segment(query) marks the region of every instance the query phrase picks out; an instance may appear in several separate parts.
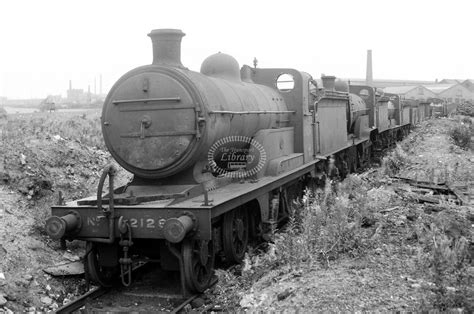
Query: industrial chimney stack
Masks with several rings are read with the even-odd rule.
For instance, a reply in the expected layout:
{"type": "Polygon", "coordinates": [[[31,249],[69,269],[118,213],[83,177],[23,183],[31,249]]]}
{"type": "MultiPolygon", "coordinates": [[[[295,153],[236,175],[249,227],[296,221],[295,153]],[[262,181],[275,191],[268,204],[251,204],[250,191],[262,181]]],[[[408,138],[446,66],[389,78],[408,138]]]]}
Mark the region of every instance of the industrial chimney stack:
{"type": "Polygon", "coordinates": [[[366,84],[370,86],[373,86],[373,82],[372,63],[372,50],[367,50],[367,60],[366,79],[366,84]]]}

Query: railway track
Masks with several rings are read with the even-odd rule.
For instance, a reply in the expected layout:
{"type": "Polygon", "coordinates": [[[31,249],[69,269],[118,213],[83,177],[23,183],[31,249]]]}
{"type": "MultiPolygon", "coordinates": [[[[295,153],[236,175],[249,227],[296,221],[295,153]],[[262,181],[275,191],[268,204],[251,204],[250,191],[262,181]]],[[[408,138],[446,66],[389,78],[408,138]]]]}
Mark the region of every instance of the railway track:
{"type": "Polygon", "coordinates": [[[65,305],[57,310],[56,313],[59,314],[71,313],[80,309],[92,300],[96,299],[100,297],[109,292],[110,288],[100,287],[96,287],[91,290],[78,298],[75,300],[65,305]]]}
{"type": "MultiPolygon", "coordinates": [[[[194,294],[185,298],[179,292],[179,290],[169,292],[169,287],[158,286],[156,282],[156,278],[161,277],[162,281],[165,285],[169,284],[168,277],[163,277],[163,272],[156,269],[148,272],[142,271],[143,278],[129,287],[120,287],[114,288],[96,287],[69,303],[58,309],[55,313],[71,313],[85,309],[86,311],[127,312],[133,311],[144,312],[165,312],[178,313],[194,300],[203,294],[194,294]]],[[[217,284],[217,278],[212,279],[210,286],[217,284]]],[[[144,269],[142,265],[139,269],[144,269]]]]}

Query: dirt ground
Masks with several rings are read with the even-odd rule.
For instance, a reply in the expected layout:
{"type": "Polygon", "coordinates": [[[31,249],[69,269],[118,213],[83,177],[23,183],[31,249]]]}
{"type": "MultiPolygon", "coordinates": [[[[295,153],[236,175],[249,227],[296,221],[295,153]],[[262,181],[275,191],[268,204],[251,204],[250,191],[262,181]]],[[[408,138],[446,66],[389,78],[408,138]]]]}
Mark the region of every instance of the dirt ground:
{"type": "MultiPolygon", "coordinates": [[[[436,204],[419,202],[418,195],[430,196],[430,192],[412,186],[394,175],[435,182],[474,182],[474,152],[457,147],[448,136],[448,130],[460,122],[455,119],[438,119],[425,122],[400,144],[399,151],[392,154],[392,163],[398,164],[399,169],[385,165],[375,170],[358,175],[370,188],[368,193],[377,208],[361,231],[371,244],[359,254],[342,254],[323,263],[317,259],[295,265],[261,262],[281,253],[271,249],[264,253],[248,255],[246,263],[226,270],[217,270],[220,283],[207,294],[212,303],[200,310],[257,310],[310,311],[314,310],[355,311],[370,310],[381,311],[394,310],[413,311],[436,308],[434,299],[439,295],[439,279],[445,284],[444,295],[455,294],[466,285],[451,285],[450,278],[438,278],[431,273],[432,267],[424,262],[430,258],[430,241],[423,235],[438,236],[430,226],[434,226],[455,239],[466,238],[472,251],[474,207],[468,205],[460,206],[446,198],[436,204]]],[[[0,120],[2,147],[0,158],[0,311],[47,311],[55,309],[85,289],[82,276],[60,278],[48,275],[43,270],[49,266],[78,260],[83,254],[82,243],[68,243],[68,251],[60,250],[59,243],[48,238],[44,230],[44,222],[49,214],[49,207],[56,202],[59,189],[64,192],[66,201],[95,193],[101,169],[113,160],[105,150],[100,133],[99,112],[81,113],[45,113],[30,115],[10,115],[7,120],[0,120]]],[[[472,280],[472,263],[457,278],[472,280]]],[[[125,183],[131,175],[121,170],[119,182],[125,183]]]]}
{"type": "MultiPolygon", "coordinates": [[[[85,113],[43,113],[11,115],[5,120],[0,120],[2,148],[0,154],[0,311],[44,311],[53,310],[61,306],[84,289],[84,282],[80,276],[67,278],[53,277],[42,271],[50,266],[78,261],[83,253],[83,245],[79,242],[68,243],[68,251],[61,250],[59,242],[51,240],[46,234],[44,228],[45,220],[50,214],[50,206],[58,202],[58,192],[62,191],[64,199],[67,201],[95,193],[99,177],[103,168],[114,161],[105,149],[100,133],[99,110],[85,113]]],[[[123,170],[119,173],[119,183],[125,183],[130,175],[123,170]]]]}

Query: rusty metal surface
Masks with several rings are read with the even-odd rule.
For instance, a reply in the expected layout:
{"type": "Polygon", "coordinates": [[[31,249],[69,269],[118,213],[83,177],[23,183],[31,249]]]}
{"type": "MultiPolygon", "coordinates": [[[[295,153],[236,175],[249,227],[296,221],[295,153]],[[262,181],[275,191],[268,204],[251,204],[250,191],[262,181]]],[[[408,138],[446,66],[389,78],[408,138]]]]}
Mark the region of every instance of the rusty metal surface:
{"type": "Polygon", "coordinates": [[[389,113],[388,111],[389,119],[392,125],[401,125],[402,123],[402,106],[399,95],[390,93],[385,93],[383,94],[389,98],[389,107],[388,105],[389,113]]]}
{"type": "Polygon", "coordinates": [[[369,109],[366,104],[364,100],[359,96],[355,94],[350,94],[349,97],[349,102],[350,108],[349,112],[350,114],[350,118],[348,118],[349,126],[348,130],[352,133],[354,132],[355,122],[356,124],[357,119],[363,115],[369,114],[368,113],[369,109]]]}
{"type": "Polygon", "coordinates": [[[316,122],[319,126],[319,127],[316,133],[318,145],[317,154],[325,155],[345,145],[347,141],[347,122],[346,117],[347,105],[348,99],[334,99],[325,97],[318,101],[316,122]]]}
{"type": "MultiPolygon", "coordinates": [[[[186,208],[173,208],[162,206],[157,206],[157,204],[149,203],[146,205],[115,206],[115,211],[116,217],[122,217],[130,223],[133,237],[138,238],[164,239],[163,228],[167,219],[181,216],[187,210],[192,209],[195,216],[199,224],[199,230],[197,230],[196,237],[204,239],[211,239],[211,233],[210,229],[211,223],[211,211],[209,207],[200,206],[202,201],[198,202],[193,202],[194,206],[186,208]]],[[[77,234],[74,234],[74,238],[82,239],[94,237],[95,238],[107,238],[109,233],[108,221],[102,212],[98,211],[96,207],[90,206],[64,207],[56,206],[52,208],[52,215],[61,216],[64,212],[73,208],[79,213],[84,221],[82,228],[77,234]]],[[[115,230],[115,237],[119,239],[120,235],[119,230],[115,230]]]]}
{"type": "Polygon", "coordinates": [[[158,179],[170,176],[183,171],[205,157],[209,148],[219,139],[231,135],[251,136],[260,129],[264,129],[285,126],[289,120],[288,116],[294,114],[292,110],[288,110],[284,99],[275,89],[253,83],[241,81],[238,63],[231,56],[219,53],[206,59],[202,68],[203,73],[194,72],[183,68],[179,59],[181,37],[185,35],[179,30],[154,30],[150,35],[153,41],[154,53],[154,60],[152,65],[137,68],[124,75],[111,89],[104,104],[102,116],[102,126],[105,142],[112,155],[122,167],[141,177],[158,179]]]}
{"type": "MultiPolygon", "coordinates": [[[[255,182],[247,181],[245,185],[237,181],[208,192],[208,197],[211,201],[210,205],[205,206],[204,194],[173,204],[173,200],[155,201],[133,206],[115,206],[116,217],[122,216],[131,223],[133,238],[164,239],[163,227],[167,219],[181,216],[186,211],[190,210],[196,216],[198,225],[196,238],[211,240],[211,231],[212,219],[236,207],[244,204],[289,182],[298,178],[314,169],[314,164],[318,161],[313,161],[290,171],[273,177],[264,177],[255,182]]],[[[78,206],[76,201],[63,206],[52,206],[52,215],[61,216],[73,209],[79,213],[84,221],[82,229],[76,234],[74,238],[103,237],[108,237],[107,218],[94,206],[78,206]]],[[[119,231],[115,230],[116,237],[120,236],[119,231]]]]}
{"type": "Polygon", "coordinates": [[[379,133],[380,133],[388,129],[389,129],[390,125],[389,117],[388,100],[384,99],[386,100],[381,100],[377,101],[376,106],[376,125],[378,129],[379,133]]]}

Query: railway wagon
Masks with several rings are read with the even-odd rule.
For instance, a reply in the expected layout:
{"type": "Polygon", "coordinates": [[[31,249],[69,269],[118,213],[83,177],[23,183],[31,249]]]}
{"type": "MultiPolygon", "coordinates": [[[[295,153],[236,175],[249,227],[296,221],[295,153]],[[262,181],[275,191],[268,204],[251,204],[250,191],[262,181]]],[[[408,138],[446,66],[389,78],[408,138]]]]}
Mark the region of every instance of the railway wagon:
{"type": "Polygon", "coordinates": [[[222,53],[213,54],[203,62],[199,72],[190,70],[181,63],[181,40],[185,33],[175,29],[160,29],[150,32],[153,49],[153,62],[124,74],[113,86],[104,103],[101,121],[104,139],[110,153],[121,166],[134,174],[133,181],[116,188],[114,180],[116,169],[112,166],[106,167],[101,175],[96,195],[66,203],[61,200],[52,207],[52,216],[46,220],[46,231],[51,237],[62,241],[79,239],[86,242],[85,269],[88,277],[102,286],[111,286],[118,277],[124,285],[130,285],[132,264],[140,259],[157,262],[163,270],[180,272],[182,293],[203,292],[209,285],[216,257],[232,264],[241,261],[250,240],[265,238],[279,223],[288,217],[290,199],[300,194],[303,185],[332,176],[342,177],[364,165],[369,159],[374,149],[389,145],[409,130],[410,125],[402,119],[401,101],[380,98],[372,86],[347,87],[336,91],[335,76],[322,76],[323,86],[319,86],[310,74],[290,68],[261,68],[244,65],[242,69],[232,56],[222,53]]]}

